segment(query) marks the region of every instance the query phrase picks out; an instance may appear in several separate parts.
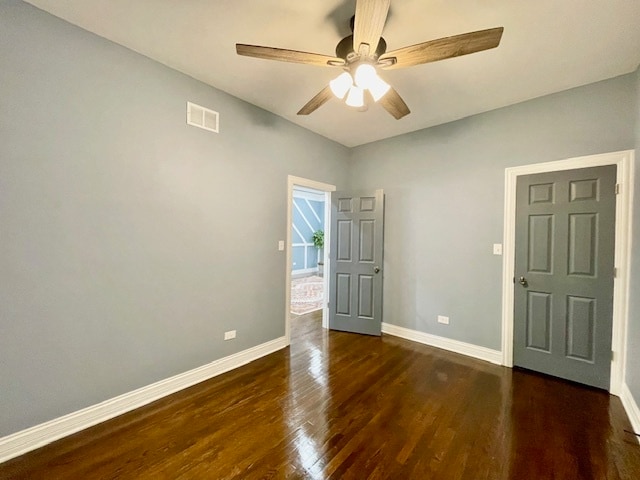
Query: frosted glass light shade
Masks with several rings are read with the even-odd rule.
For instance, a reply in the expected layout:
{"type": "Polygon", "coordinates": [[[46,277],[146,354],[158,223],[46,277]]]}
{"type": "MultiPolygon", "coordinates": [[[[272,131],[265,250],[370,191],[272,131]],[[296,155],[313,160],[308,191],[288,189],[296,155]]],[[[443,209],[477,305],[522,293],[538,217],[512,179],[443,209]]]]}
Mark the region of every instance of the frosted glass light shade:
{"type": "Polygon", "coordinates": [[[355,84],[362,89],[370,88],[370,86],[378,77],[375,69],[372,65],[364,63],[358,66],[355,72],[355,84]]]}
{"type": "Polygon", "coordinates": [[[346,105],[353,107],[362,107],[364,104],[364,97],[362,88],[356,86],[352,86],[349,91],[346,101],[346,105]]]}
{"type": "Polygon", "coordinates": [[[329,82],[330,89],[337,98],[343,99],[348,90],[350,89],[353,84],[353,81],[351,76],[348,72],[344,72],[334,79],[329,82]]]}
{"type": "Polygon", "coordinates": [[[375,80],[370,84],[368,88],[373,98],[376,102],[381,98],[389,91],[390,87],[386,82],[376,75],[375,80]]]}

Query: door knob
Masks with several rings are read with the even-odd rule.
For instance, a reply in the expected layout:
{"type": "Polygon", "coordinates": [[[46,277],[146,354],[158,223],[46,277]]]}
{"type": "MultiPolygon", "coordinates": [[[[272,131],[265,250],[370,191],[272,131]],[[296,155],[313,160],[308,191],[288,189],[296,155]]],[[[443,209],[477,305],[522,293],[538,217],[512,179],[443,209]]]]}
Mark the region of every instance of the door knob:
{"type": "Polygon", "coordinates": [[[380,272],[380,268],[377,266],[375,266],[374,269],[374,271],[376,274],[380,272]]]}
{"type": "Polygon", "coordinates": [[[519,279],[519,283],[524,287],[528,287],[528,282],[524,276],[521,276],[519,279]]]}

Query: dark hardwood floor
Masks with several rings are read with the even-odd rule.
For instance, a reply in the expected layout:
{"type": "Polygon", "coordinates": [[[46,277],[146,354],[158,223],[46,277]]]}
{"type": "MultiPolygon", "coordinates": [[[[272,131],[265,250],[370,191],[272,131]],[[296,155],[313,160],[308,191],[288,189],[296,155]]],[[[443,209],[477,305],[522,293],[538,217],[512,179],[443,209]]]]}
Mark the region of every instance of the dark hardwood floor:
{"type": "Polygon", "coordinates": [[[0,478],[24,479],[192,479],[351,479],[640,479],[640,444],[623,429],[632,429],[619,399],[603,392],[524,371],[511,370],[389,336],[378,338],[321,330],[318,314],[294,318],[292,347],[0,465],[0,478]]]}

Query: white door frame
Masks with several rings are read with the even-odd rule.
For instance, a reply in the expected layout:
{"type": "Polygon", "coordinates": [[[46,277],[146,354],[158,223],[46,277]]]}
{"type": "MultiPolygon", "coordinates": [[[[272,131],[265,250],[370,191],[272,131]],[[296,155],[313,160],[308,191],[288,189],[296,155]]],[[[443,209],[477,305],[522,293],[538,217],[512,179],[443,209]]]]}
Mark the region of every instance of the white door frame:
{"type": "Polygon", "coordinates": [[[325,192],[325,208],[324,229],[325,233],[324,262],[324,303],[322,317],[322,328],[328,328],[328,284],[330,276],[329,272],[330,264],[329,266],[330,224],[330,214],[331,208],[330,197],[330,193],[336,190],[336,186],[299,177],[288,175],[287,204],[287,223],[286,246],[286,280],[285,289],[286,293],[285,306],[285,330],[286,344],[289,345],[291,338],[291,322],[290,318],[291,300],[292,253],[292,214],[293,194],[294,186],[305,187],[325,192]]]}
{"type": "Polygon", "coordinates": [[[617,152],[587,156],[558,161],[515,167],[505,169],[504,233],[503,266],[502,339],[503,365],[513,368],[514,290],[513,283],[515,263],[516,184],[518,176],[525,175],[583,168],[611,165],[617,165],[617,182],[620,186],[620,192],[616,197],[615,258],[616,276],[614,283],[611,376],[609,393],[620,396],[625,375],[629,287],[630,252],[632,236],[632,215],[634,168],[634,150],[617,152]]]}

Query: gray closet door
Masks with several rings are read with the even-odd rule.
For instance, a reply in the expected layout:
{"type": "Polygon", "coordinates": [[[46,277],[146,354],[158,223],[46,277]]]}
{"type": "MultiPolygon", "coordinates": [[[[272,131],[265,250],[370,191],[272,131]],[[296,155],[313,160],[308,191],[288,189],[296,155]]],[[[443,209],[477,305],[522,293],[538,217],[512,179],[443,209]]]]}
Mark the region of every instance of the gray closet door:
{"type": "Polygon", "coordinates": [[[382,273],[384,197],[382,189],[374,192],[361,193],[345,192],[331,192],[330,284],[329,307],[329,329],[381,336],[383,277],[382,273]]]}
{"type": "Polygon", "coordinates": [[[614,268],[615,222],[615,195],[616,165],[523,176],[517,179],[516,217],[514,344],[514,365],[609,390],[610,379],[614,268]]]}

